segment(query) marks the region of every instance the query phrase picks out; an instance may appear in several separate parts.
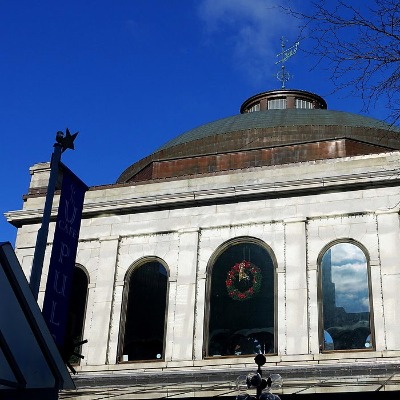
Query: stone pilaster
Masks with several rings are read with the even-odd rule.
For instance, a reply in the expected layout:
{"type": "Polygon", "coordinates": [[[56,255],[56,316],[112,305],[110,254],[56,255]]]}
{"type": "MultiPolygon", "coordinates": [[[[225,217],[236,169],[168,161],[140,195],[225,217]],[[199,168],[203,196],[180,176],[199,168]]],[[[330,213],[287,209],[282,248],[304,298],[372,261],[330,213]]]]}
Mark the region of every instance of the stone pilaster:
{"type": "MultiPolygon", "coordinates": [[[[386,347],[391,350],[400,350],[400,338],[399,334],[400,326],[400,289],[400,241],[399,216],[397,211],[385,213],[377,213],[379,243],[379,247],[381,266],[382,292],[382,296],[384,312],[384,326],[375,322],[375,331],[377,346],[381,338],[386,337],[386,347]]],[[[380,317],[376,310],[374,313],[375,320],[380,317]]],[[[373,293],[373,299],[378,298],[376,293],[373,293]]]]}
{"type": "Polygon", "coordinates": [[[305,220],[285,220],[286,264],[286,315],[287,335],[286,339],[287,345],[287,354],[308,354],[309,350],[308,345],[308,321],[307,314],[308,306],[307,283],[306,256],[306,235],[305,220]]]}
{"type": "Polygon", "coordinates": [[[193,360],[194,323],[195,315],[197,258],[198,248],[198,230],[184,230],[179,232],[179,241],[178,270],[176,282],[171,282],[170,289],[170,307],[168,311],[168,319],[166,343],[168,344],[166,350],[166,359],[173,361],[193,360]],[[172,299],[174,295],[174,302],[172,299]]]}
{"type": "Polygon", "coordinates": [[[88,302],[92,303],[92,308],[86,318],[92,318],[89,327],[89,332],[85,333],[88,340],[87,361],[87,365],[102,365],[106,364],[109,335],[114,283],[114,279],[119,241],[117,237],[110,237],[100,242],[100,249],[98,261],[98,268],[94,283],[96,286],[89,290],[89,297],[88,302]]]}

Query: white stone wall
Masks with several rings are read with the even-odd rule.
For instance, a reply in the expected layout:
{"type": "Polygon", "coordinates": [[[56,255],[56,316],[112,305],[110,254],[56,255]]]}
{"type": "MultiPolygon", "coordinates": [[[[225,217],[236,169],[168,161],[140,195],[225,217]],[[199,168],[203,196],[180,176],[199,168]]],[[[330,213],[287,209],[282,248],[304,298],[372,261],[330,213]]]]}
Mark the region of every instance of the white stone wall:
{"type": "MultiPolygon", "coordinates": [[[[343,359],[398,357],[400,353],[399,323],[400,307],[400,230],[399,221],[400,187],[381,183],[398,178],[389,172],[399,167],[399,153],[367,156],[250,170],[246,172],[176,181],[99,189],[88,192],[85,201],[85,210],[95,214],[82,220],[77,260],[87,271],[90,279],[84,333],[89,342],[83,348],[82,369],[172,367],[252,362],[252,359],[203,360],[207,280],[210,260],[221,245],[236,237],[247,236],[261,240],[270,248],[276,263],[276,327],[278,355],[270,357],[269,361],[283,364],[297,362],[322,362],[343,359]],[[367,249],[369,259],[376,351],[320,354],[318,334],[318,258],[325,247],[336,240],[352,239],[367,249]],[[161,363],[138,363],[118,365],[118,345],[125,274],[145,257],[157,257],[165,263],[169,274],[166,331],[165,361],[161,363]],[[221,197],[229,198],[229,202],[218,201],[206,205],[193,203],[194,199],[221,197]],[[363,181],[370,182],[370,188],[352,189],[352,185],[363,181]],[[150,211],[140,209],[150,204],[160,206],[150,211]],[[276,192],[290,189],[290,193],[280,197],[276,192]],[[257,193],[257,198],[236,196],[257,193]],[[330,189],[319,193],[310,190],[324,188],[330,189]],[[185,206],[184,202],[189,199],[193,202],[185,206]],[[119,213],[126,206],[127,212],[119,213]]],[[[12,214],[10,218],[27,220],[18,232],[16,250],[25,272],[28,276],[38,224],[28,224],[29,220],[40,208],[38,198],[27,199],[23,212],[12,214]]],[[[45,289],[46,267],[40,290],[45,289]]],[[[52,235],[46,259],[48,263],[52,235]]]]}

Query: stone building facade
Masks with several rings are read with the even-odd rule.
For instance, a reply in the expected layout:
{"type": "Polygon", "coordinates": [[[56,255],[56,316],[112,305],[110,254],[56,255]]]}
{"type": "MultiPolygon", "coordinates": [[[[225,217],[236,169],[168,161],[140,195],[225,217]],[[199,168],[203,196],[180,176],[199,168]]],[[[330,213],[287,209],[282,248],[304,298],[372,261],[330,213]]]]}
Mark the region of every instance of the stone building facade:
{"type": "MultiPolygon", "coordinates": [[[[73,306],[80,309],[76,332],[89,342],[80,349],[85,358],[78,365],[76,398],[80,398],[81,390],[95,400],[97,392],[121,390],[121,396],[166,397],[180,393],[181,397],[235,395],[234,378],[254,368],[254,353],[266,353],[265,370],[282,374],[284,385],[276,390],[282,394],[396,390],[400,365],[400,218],[400,147],[399,130],[373,119],[343,112],[328,111],[324,99],[304,91],[281,90],[261,93],[243,102],[240,114],[204,125],[183,134],[125,170],[115,184],[90,188],[86,195],[76,263],[84,282],[77,286],[84,297],[73,306]],[[154,377],[160,383],[154,390],[154,377]]],[[[7,213],[8,221],[18,227],[16,251],[25,272],[29,277],[49,173],[49,163],[41,163],[31,167],[31,182],[22,210],[7,213]]],[[[38,303],[43,301],[52,236],[50,232],[38,303]]]]}

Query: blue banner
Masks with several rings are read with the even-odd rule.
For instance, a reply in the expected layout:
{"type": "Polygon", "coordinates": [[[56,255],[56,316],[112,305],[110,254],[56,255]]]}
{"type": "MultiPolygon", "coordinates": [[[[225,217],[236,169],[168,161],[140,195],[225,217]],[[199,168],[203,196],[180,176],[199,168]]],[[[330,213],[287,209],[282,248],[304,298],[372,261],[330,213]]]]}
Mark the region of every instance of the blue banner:
{"type": "Polygon", "coordinates": [[[83,205],[85,193],[87,189],[86,185],[69,170],[65,167],[62,168],[63,173],[61,193],[54,237],[42,313],[50,331],[59,349],[63,348],[67,325],[69,300],[71,289],[73,272],[75,263],[83,205]]]}

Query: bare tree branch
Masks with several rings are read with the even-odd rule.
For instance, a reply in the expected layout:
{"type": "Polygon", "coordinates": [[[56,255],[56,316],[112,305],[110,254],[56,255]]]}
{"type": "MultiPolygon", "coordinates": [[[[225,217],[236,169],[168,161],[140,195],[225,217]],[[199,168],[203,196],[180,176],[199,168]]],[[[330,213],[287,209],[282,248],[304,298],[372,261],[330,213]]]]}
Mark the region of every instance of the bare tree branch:
{"type": "Polygon", "coordinates": [[[376,102],[384,100],[388,110],[388,117],[392,123],[400,120],[400,2],[396,0],[373,0],[373,6],[368,7],[361,2],[354,6],[347,1],[342,0],[320,1],[311,1],[313,9],[310,14],[302,13],[286,7],[281,7],[287,12],[301,21],[302,37],[313,39],[313,45],[310,53],[318,57],[318,65],[327,60],[331,71],[331,78],[338,90],[347,89],[352,89],[352,94],[361,96],[366,110],[376,102]]]}

